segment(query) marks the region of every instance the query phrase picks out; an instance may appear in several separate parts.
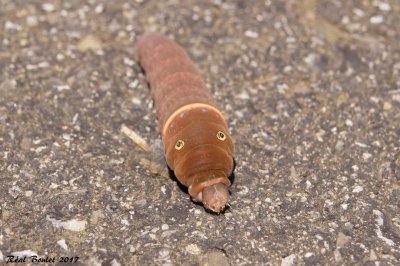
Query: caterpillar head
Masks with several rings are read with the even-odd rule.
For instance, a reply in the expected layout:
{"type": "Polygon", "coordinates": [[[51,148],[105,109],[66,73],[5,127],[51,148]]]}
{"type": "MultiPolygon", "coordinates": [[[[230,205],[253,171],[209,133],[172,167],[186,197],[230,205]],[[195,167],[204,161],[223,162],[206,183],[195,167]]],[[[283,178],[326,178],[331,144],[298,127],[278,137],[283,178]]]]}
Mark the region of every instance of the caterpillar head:
{"type": "Polygon", "coordinates": [[[221,212],[225,209],[228,204],[230,197],[230,195],[227,186],[221,183],[217,183],[206,187],[200,192],[197,195],[194,199],[195,201],[202,202],[205,208],[210,210],[216,213],[220,213],[221,212]]]}

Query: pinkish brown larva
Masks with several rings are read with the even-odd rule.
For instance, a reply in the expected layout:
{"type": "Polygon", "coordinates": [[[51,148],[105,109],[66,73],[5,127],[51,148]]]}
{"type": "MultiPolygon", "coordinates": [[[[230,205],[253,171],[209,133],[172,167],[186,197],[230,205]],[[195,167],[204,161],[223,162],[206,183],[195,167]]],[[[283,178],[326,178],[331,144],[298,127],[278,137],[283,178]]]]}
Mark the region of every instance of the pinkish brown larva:
{"type": "Polygon", "coordinates": [[[190,196],[195,200],[203,203],[206,208],[218,213],[224,210],[230,198],[228,188],[231,184],[228,176],[232,173],[234,164],[233,159],[234,146],[226,123],[222,114],[216,106],[197,69],[192,61],[182,48],[177,44],[163,35],[156,33],[150,33],[139,37],[137,44],[137,51],[140,63],[144,70],[154,98],[167,164],[174,172],[178,180],[188,188],[190,196]]]}

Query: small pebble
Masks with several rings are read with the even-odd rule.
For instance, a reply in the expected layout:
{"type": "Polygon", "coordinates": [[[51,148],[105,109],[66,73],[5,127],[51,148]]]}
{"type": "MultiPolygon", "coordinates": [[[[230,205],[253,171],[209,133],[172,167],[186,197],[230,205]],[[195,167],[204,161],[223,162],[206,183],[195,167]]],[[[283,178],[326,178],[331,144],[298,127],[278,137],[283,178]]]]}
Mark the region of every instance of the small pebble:
{"type": "Polygon", "coordinates": [[[245,32],[245,36],[251,38],[258,38],[259,36],[258,32],[248,30],[246,31],[245,32]]]}
{"type": "Polygon", "coordinates": [[[55,6],[51,3],[43,3],[42,5],[42,9],[47,12],[53,12],[55,10],[55,6]]]}
{"type": "Polygon", "coordinates": [[[68,247],[66,243],[66,240],[64,239],[60,239],[62,240],[57,241],[57,243],[64,251],[68,251],[68,247]]]}
{"type": "Polygon", "coordinates": [[[193,255],[197,255],[201,253],[201,251],[197,245],[195,244],[190,244],[186,246],[185,250],[189,253],[193,255]]]}
{"type": "Polygon", "coordinates": [[[377,16],[372,16],[370,19],[370,23],[375,24],[379,24],[383,22],[384,21],[384,17],[380,15],[375,15],[377,16]]]}

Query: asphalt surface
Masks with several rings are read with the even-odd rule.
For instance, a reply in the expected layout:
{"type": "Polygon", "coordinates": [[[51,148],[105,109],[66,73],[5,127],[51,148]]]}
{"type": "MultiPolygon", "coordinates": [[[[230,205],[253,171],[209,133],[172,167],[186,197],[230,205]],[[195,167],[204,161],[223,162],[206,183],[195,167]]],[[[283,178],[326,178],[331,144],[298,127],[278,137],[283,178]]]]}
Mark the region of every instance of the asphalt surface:
{"type": "Polygon", "coordinates": [[[26,266],[34,255],[54,266],[63,257],[73,258],[70,265],[346,265],[400,265],[400,4],[398,0],[344,1],[307,0],[271,1],[100,1],[47,1],[0,0],[0,172],[1,206],[0,263],[5,263],[11,256],[28,257],[26,266]],[[186,193],[168,174],[163,160],[156,118],[149,89],[135,55],[134,46],[137,35],[146,31],[161,31],[185,47],[198,66],[227,119],[236,145],[236,165],[234,182],[231,188],[231,208],[222,215],[213,215],[191,201],[186,193]],[[122,124],[145,140],[151,151],[144,151],[121,130],[122,124]]]}

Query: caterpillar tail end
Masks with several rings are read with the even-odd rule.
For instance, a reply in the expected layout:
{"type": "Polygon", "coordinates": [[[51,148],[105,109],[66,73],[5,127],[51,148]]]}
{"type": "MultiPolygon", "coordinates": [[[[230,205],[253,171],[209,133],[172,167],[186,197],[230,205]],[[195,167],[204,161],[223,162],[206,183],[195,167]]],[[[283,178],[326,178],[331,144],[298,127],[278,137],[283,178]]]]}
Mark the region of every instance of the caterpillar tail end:
{"type": "Polygon", "coordinates": [[[230,196],[227,186],[221,183],[217,183],[210,186],[205,187],[201,193],[201,200],[206,209],[208,209],[216,213],[218,213],[223,212],[229,202],[230,196]]]}

